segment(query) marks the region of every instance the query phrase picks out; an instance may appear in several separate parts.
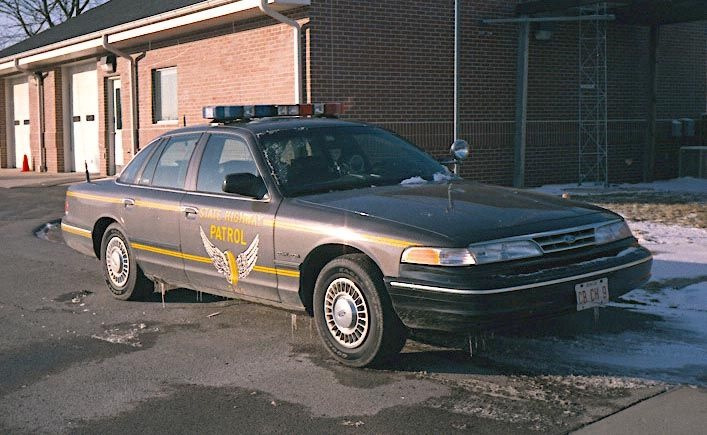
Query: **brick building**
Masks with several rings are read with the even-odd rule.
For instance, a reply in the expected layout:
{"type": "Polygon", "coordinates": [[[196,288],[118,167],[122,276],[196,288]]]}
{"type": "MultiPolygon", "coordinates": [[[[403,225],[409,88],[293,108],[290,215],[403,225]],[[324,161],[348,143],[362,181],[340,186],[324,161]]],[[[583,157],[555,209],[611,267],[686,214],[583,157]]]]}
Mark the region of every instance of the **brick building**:
{"type": "MultiPolygon", "coordinates": [[[[346,116],[375,123],[398,132],[437,155],[445,155],[454,137],[454,0],[375,1],[371,0],[162,0],[158,1],[114,0],[0,52],[0,166],[16,168],[27,154],[33,169],[54,172],[82,171],[86,161],[91,171],[110,175],[151,139],[180,125],[202,123],[201,106],[218,103],[283,103],[301,101],[343,101],[350,107],[346,116]]],[[[518,0],[463,0],[460,7],[460,136],[472,144],[472,160],[463,167],[465,177],[506,185],[513,183],[517,100],[518,24],[483,24],[481,20],[518,17],[518,0]]],[[[525,183],[577,182],[578,152],[579,47],[577,22],[530,24],[525,183]]],[[[647,91],[651,86],[651,21],[633,18],[625,11],[607,25],[609,181],[639,181],[643,175],[646,133],[650,117],[647,91]]],[[[707,23],[662,20],[657,49],[657,143],[654,174],[659,177],[677,176],[677,141],[669,136],[672,118],[700,118],[707,108],[707,23]]],[[[552,13],[563,15],[578,13],[563,0],[563,9],[552,13]]]]}

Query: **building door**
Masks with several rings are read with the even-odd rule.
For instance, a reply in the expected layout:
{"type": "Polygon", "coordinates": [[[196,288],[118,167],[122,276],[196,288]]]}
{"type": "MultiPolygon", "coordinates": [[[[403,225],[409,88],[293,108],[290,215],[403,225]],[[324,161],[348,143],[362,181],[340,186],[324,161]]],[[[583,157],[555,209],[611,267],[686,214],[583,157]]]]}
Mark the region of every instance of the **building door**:
{"type": "Polygon", "coordinates": [[[110,154],[111,158],[110,161],[111,173],[117,173],[124,165],[123,130],[122,89],[120,79],[108,79],[108,100],[107,104],[108,112],[108,121],[111,129],[110,136],[110,154]]]}
{"type": "Polygon", "coordinates": [[[100,172],[99,128],[98,123],[98,91],[97,72],[94,64],[75,66],[69,70],[69,93],[70,101],[69,106],[71,115],[69,119],[70,123],[71,143],[74,159],[74,170],[78,172],[83,171],[86,163],[90,172],[95,173],[100,172]]]}
{"type": "Polygon", "coordinates": [[[26,155],[31,169],[32,163],[30,143],[30,119],[29,96],[29,88],[27,78],[23,77],[14,80],[10,83],[12,96],[11,100],[13,105],[12,110],[12,118],[14,126],[13,133],[14,151],[14,163],[16,168],[22,168],[24,158],[26,155]]]}

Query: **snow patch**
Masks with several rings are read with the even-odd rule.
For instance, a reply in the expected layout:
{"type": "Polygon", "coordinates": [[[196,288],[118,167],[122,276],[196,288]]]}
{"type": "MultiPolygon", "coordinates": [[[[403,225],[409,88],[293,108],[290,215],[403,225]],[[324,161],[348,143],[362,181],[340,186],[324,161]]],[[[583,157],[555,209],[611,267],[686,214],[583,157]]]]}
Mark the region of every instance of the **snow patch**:
{"type": "Polygon", "coordinates": [[[428,182],[421,177],[417,176],[402,181],[400,184],[403,185],[413,185],[424,184],[428,182]]]}
{"type": "Polygon", "coordinates": [[[541,193],[558,196],[568,192],[579,195],[603,194],[614,193],[624,191],[646,191],[665,192],[686,193],[707,194],[707,179],[701,179],[689,177],[677,178],[677,179],[658,181],[650,183],[624,184],[613,185],[606,189],[602,187],[589,185],[579,186],[576,184],[563,184],[547,185],[531,190],[541,193]]]}

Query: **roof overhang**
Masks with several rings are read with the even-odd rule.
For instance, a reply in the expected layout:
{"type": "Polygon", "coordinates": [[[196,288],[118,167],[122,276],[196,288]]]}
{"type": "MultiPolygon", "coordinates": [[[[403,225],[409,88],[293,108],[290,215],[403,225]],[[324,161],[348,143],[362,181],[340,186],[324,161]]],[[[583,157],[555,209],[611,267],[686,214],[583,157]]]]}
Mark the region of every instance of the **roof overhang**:
{"type": "Polygon", "coordinates": [[[642,25],[650,26],[691,22],[707,20],[707,1],[703,0],[617,0],[611,1],[587,0],[533,0],[518,4],[517,9],[518,15],[532,16],[542,14],[553,14],[601,3],[607,3],[609,12],[617,16],[617,22],[625,24],[642,25]]]}
{"type": "MultiPolygon", "coordinates": [[[[103,47],[103,37],[107,35],[108,43],[118,48],[126,48],[157,40],[161,40],[210,28],[263,15],[259,8],[262,0],[211,0],[146,18],[25,52],[13,56],[0,59],[0,76],[12,74],[25,70],[40,70],[46,66],[69,62],[87,57],[107,54],[103,47]],[[20,66],[20,71],[16,67],[16,60],[20,66]]],[[[299,7],[310,5],[310,0],[267,0],[269,5],[280,12],[299,7]]]]}

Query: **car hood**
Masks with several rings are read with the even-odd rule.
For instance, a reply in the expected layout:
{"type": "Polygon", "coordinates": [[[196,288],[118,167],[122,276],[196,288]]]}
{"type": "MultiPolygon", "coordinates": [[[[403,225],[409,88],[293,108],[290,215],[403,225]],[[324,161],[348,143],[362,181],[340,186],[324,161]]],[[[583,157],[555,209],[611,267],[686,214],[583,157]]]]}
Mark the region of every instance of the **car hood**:
{"type": "Polygon", "coordinates": [[[378,187],[335,192],[299,197],[298,201],[350,212],[365,217],[384,220],[442,236],[458,243],[469,243],[580,226],[617,218],[614,214],[598,207],[537,193],[486,185],[467,181],[455,181],[451,183],[427,183],[378,187]]]}

